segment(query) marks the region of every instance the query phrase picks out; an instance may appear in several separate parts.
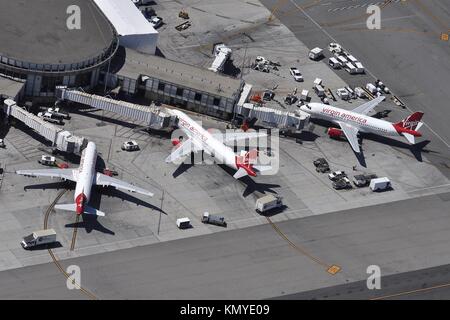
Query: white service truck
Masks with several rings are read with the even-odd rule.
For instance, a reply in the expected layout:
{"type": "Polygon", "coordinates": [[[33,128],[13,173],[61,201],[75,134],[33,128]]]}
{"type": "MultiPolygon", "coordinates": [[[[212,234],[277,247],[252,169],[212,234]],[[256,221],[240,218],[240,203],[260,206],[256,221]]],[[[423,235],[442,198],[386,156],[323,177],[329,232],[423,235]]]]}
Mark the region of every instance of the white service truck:
{"type": "Polygon", "coordinates": [[[21,243],[21,244],[24,249],[28,249],[34,247],[46,244],[48,244],[56,242],[56,233],[54,229],[44,229],[46,230],[42,230],[36,231],[29,235],[24,237],[21,243]]]}
{"type": "Polygon", "coordinates": [[[203,216],[202,217],[202,223],[206,223],[224,227],[228,226],[227,225],[226,220],[225,222],[224,217],[209,214],[209,212],[204,212],[203,216]]]}
{"type": "Polygon", "coordinates": [[[185,229],[190,228],[191,224],[190,223],[190,219],[186,217],[182,218],[180,218],[176,220],[177,227],[180,229],[185,229]]]}
{"type": "Polygon", "coordinates": [[[257,199],[256,203],[255,208],[258,213],[263,213],[270,210],[277,208],[282,207],[282,198],[279,196],[269,195],[267,195],[257,199]]]}
{"type": "Polygon", "coordinates": [[[381,177],[383,178],[379,178],[371,179],[370,184],[370,186],[369,186],[372,191],[383,191],[391,188],[391,184],[390,180],[386,177],[381,177]]]}

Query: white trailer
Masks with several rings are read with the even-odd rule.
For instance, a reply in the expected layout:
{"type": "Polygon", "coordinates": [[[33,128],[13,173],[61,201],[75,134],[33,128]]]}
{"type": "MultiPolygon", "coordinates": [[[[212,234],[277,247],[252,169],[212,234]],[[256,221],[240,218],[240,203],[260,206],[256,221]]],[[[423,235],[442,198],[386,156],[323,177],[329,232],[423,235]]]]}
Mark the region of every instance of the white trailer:
{"type": "Polygon", "coordinates": [[[318,97],[323,97],[325,96],[325,92],[324,88],[320,85],[315,85],[314,89],[318,97]]]}
{"type": "Polygon", "coordinates": [[[21,244],[24,249],[28,249],[33,247],[56,242],[56,233],[54,229],[44,229],[46,230],[42,230],[36,231],[29,235],[24,237],[21,243],[21,244]]]}
{"type": "Polygon", "coordinates": [[[391,188],[391,184],[390,180],[386,177],[381,177],[383,178],[379,178],[371,179],[370,184],[370,189],[373,191],[383,191],[388,189],[391,188]]]}
{"type": "Polygon", "coordinates": [[[334,57],[330,57],[328,61],[328,64],[334,69],[338,69],[342,66],[340,62],[334,57]]]}
{"type": "Polygon", "coordinates": [[[270,210],[281,207],[282,205],[282,198],[279,196],[269,195],[267,195],[257,199],[255,207],[256,211],[260,213],[263,213],[270,210]]]}
{"type": "Polygon", "coordinates": [[[359,74],[363,74],[365,71],[364,66],[359,62],[355,62],[354,64],[356,68],[356,73],[359,74]]]}

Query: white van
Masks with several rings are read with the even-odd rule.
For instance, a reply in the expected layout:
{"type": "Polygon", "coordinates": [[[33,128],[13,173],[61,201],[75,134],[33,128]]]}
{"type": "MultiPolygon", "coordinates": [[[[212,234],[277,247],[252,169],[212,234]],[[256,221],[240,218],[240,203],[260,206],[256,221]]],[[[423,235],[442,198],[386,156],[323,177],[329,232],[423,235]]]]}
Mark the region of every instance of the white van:
{"type": "Polygon", "coordinates": [[[370,189],[373,191],[383,191],[388,189],[391,188],[391,184],[390,180],[386,177],[381,177],[383,178],[376,178],[371,180],[370,183],[370,189]]]}
{"type": "Polygon", "coordinates": [[[190,227],[190,219],[186,217],[182,218],[180,218],[176,220],[177,227],[180,229],[186,229],[190,227]]]}

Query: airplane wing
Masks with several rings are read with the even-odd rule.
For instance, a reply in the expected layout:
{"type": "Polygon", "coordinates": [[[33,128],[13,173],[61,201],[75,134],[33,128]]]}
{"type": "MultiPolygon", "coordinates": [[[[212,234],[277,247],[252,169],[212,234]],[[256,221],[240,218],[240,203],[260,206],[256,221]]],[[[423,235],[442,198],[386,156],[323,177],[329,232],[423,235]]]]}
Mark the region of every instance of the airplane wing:
{"type": "Polygon", "coordinates": [[[135,192],[152,197],[154,194],[146,190],[125,182],[111,177],[100,173],[97,173],[96,178],[96,185],[100,185],[104,187],[107,186],[111,186],[120,189],[126,190],[131,192],[135,192]]]}
{"type": "Polygon", "coordinates": [[[43,177],[60,178],[66,180],[77,181],[77,173],[78,173],[76,169],[37,169],[35,170],[20,170],[16,171],[16,174],[25,176],[38,177],[43,177]]]}
{"type": "Polygon", "coordinates": [[[214,137],[225,144],[228,143],[241,140],[250,139],[256,138],[267,137],[267,133],[253,131],[251,132],[228,132],[224,133],[226,134],[218,133],[213,134],[213,138],[214,137]]]}
{"type": "Polygon", "coordinates": [[[384,96],[380,96],[361,105],[352,110],[352,112],[353,112],[366,115],[369,112],[373,109],[386,98],[384,96]]]}
{"type": "Polygon", "coordinates": [[[178,147],[165,159],[166,163],[174,162],[183,157],[187,156],[192,152],[197,152],[202,150],[211,156],[211,152],[200,143],[198,143],[195,139],[191,138],[189,138],[189,139],[185,141],[178,145],[178,147]]]}
{"type": "Polygon", "coordinates": [[[358,130],[357,128],[350,125],[342,122],[338,122],[342,130],[350,144],[352,148],[356,153],[360,153],[360,151],[357,134],[358,134],[358,130]]]}

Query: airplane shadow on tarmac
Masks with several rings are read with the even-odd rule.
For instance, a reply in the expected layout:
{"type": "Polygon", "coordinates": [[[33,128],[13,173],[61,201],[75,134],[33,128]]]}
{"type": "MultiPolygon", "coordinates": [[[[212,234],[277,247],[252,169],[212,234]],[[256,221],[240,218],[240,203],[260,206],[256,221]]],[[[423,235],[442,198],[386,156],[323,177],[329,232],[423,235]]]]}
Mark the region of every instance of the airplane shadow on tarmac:
{"type": "MultiPolygon", "coordinates": [[[[271,189],[275,188],[279,188],[281,186],[277,184],[275,184],[259,183],[254,181],[251,177],[247,176],[237,179],[246,186],[245,191],[244,189],[243,196],[244,198],[255,192],[258,192],[264,194],[267,192],[275,194],[278,194],[273,190],[271,189]]],[[[222,169],[232,176],[237,172],[233,169],[225,165],[219,165],[222,169]]]]}

